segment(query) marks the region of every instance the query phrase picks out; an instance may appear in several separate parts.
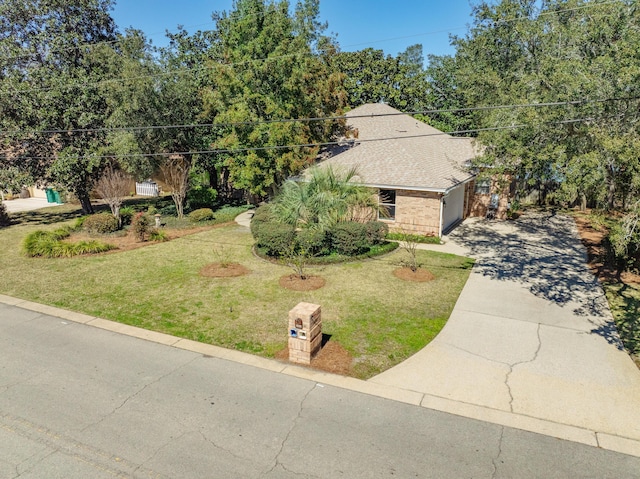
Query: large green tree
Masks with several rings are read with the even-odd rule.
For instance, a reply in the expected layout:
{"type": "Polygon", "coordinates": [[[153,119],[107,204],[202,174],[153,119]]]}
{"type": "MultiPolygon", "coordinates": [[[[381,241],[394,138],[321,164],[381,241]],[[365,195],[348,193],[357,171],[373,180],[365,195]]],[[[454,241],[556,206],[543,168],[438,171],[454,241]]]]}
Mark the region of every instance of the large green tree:
{"type": "Polygon", "coordinates": [[[409,47],[395,57],[389,55],[385,55],[383,51],[369,48],[353,52],[341,52],[335,56],[333,61],[334,67],[345,75],[345,86],[347,90],[349,106],[357,107],[367,103],[377,103],[383,101],[395,108],[405,111],[416,111],[430,108],[428,90],[427,76],[423,65],[424,61],[422,45],[417,44],[409,47]]]}
{"type": "Polygon", "coordinates": [[[568,102],[561,106],[511,108],[478,110],[474,119],[481,128],[501,128],[479,133],[479,140],[486,148],[480,164],[517,173],[524,187],[532,187],[542,192],[542,200],[548,193],[567,205],[575,202],[609,207],[625,204],[639,195],[637,174],[640,169],[640,156],[638,152],[638,97],[640,81],[640,13],[633,1],[601,2],[590,0],[503,0],[496,3],[482,2],[475,6],[473,24],[467,36],[455,39],[457,89],[462,90],[467,102],[476,106],[534,104],[557,102],[568,102]]]}
{"type": "Polygon", "coordinates": [[[88,130],[103,126],[106,107],[104,98],[99,91],[99,84],[105,77],[105,67],[95,54],[94,45],[116,40],[115,25],[109,13],[112,0],[79,0],[75,2],[62,2],[55,0],[6,0],[0,4],[0,122],[2,131],[2,166],[17,166],[28,171],[40,182],[64,183],[78,198],[86,212],[92,211],[89,195],[91,183],[99,173],[98,159],[86,157],[97,150],[99,134],[88,130]],[[41,134],[41,130],[56,130],[55,134],[41,134]]]}
{"type": "Polygon", "coordinates": [[[220,126],[212,133],[212,145],[223,152],[217,156],[218,166],[228,173],[229,179],[234,186],[260,196],[273,194],[285,179],[311,163],[318,153],[318,147],[304,146],[328,141],[344,129],[344,121],[279,121],[288,119],[322,117],[341,114],[347,98],[342,87],[342,76],[331,68],[331,59],[337,49],[334,42],[323,34],[324,25],[318,21],[319,11],[319,0],[299,0],[292,13],[288,1],[237,0],[231,11],[215,14],[219,57],[209,63],[210,86],[204,90],[204,117],[220,126]]]}

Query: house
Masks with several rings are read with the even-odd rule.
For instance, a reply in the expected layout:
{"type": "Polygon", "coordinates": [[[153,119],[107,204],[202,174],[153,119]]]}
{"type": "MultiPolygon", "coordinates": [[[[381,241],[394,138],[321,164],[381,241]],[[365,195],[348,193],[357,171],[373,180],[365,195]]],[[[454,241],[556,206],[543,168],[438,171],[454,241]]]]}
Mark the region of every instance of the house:
{"type": "MultiPolygon", "coordinates": [[[[388,223],[390,230],[441,236],[471,214],[484,216],[491,205],[491,184],[487,189],[484,182],[478,185],[484,188],[476,195],[475,174],[469,171],[468,164],[478,153],[471,138],[454,137],[432,127],[385,104],[364,104],[347,113],[347,122],[356,137],[350,145],[335,149],[327,154],[327,158],[319,162],[320,167],[329,166],[338,170],[357,168],[360,181],[365,185],[376,189],[380,204],[385,207],[380,214],[380,220],[388,223]]],[[[495,216],[502,216],[504,212],[498,209],[495,216]]],[[[507,207],[503,201],[502,209],[507,207]]]]}

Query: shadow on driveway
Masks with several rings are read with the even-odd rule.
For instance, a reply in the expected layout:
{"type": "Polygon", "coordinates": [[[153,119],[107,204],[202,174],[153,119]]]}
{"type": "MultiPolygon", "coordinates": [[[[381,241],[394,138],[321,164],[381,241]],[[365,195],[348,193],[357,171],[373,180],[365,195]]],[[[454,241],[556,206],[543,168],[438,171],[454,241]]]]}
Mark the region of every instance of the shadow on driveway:
{"type": "Polygon", "coordinates": [[[622,348],[605,296],[597,279],[588,269],[586,252],[579,239],[574,221],[571,217],[547,212],[531,212],[513,221],[501,222],[484,220],[462,224],[448,236],[452,241],[468,249],[472,257],[477,258],[475,272],[499,281],[512,281],[525,286],[534,295],[562,307],[573,307],[574,315],[587,317],[594,326],[592,332],[606,338],[608,342],[622,348]]]}

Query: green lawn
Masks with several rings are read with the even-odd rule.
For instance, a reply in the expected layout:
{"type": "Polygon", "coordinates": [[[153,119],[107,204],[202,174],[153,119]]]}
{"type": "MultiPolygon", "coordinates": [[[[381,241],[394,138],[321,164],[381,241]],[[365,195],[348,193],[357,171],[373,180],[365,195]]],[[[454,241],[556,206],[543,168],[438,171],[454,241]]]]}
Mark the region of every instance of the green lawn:
{"type": "Polygon", "coordinates": [[[96,256],[61,259],[25,258],[21,252],[21,244],[27,233],[39,229],[54,229],[78,214],[65,207],[57,207],[21,216],[23,223],[0,229],[0,293],[27,299],[199,341],[242,350],[269,357],[287,346],[287,312],[301,300],[321,304],[323,313],[323,331],[344,346],[355,357],[354,376],[367,378],[401,362],[431,341],[444,325],[470,272],[472,260],[452,255],[420,251],[419,260],[436,275],[436,280],[426,283],[410,283],[396,278],[391,274],[405,253],[399,250],[387,256],[351,263],[313,267],[312,272],[326,278],[326,285],[321,290],[294,293],[279,286],[278,279],[291,271],[286,267],[264,261],[251,254],[252,238],[248,230],[234,224],[134,250],[96,256]],[[222,247],[231,260],[243,264],[252,273],[238,278],[207,278],[199,275],[199,269],[217,260],[216,252],[222,247]]]}
{"type": "Polygon", "coordinates": [[[605,290],[617,329],[626,348],[631,354],[633,360],[640,368],[640,285],[632,285],[621,283],[602,283],[605,290]]]}

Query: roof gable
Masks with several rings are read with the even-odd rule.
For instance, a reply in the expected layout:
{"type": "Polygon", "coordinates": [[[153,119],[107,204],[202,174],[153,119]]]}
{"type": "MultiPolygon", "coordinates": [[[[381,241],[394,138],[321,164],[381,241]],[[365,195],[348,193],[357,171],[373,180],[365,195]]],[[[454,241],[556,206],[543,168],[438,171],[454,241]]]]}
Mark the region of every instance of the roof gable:
{"type": "Polygon", "coordinates": [[[334,168],[343,169],[357,168],[359,177],[363,183],[369,186],[438,191],[444,191],[474,176],[463,168],[477,154],[473,148],[472,139],[453,137],[391,107],[385,104],[366,104],[347,113],[347,124],[359,134],[352,147],[336,154],[321,162],[320,165],[330,165],[334,168]]]}

